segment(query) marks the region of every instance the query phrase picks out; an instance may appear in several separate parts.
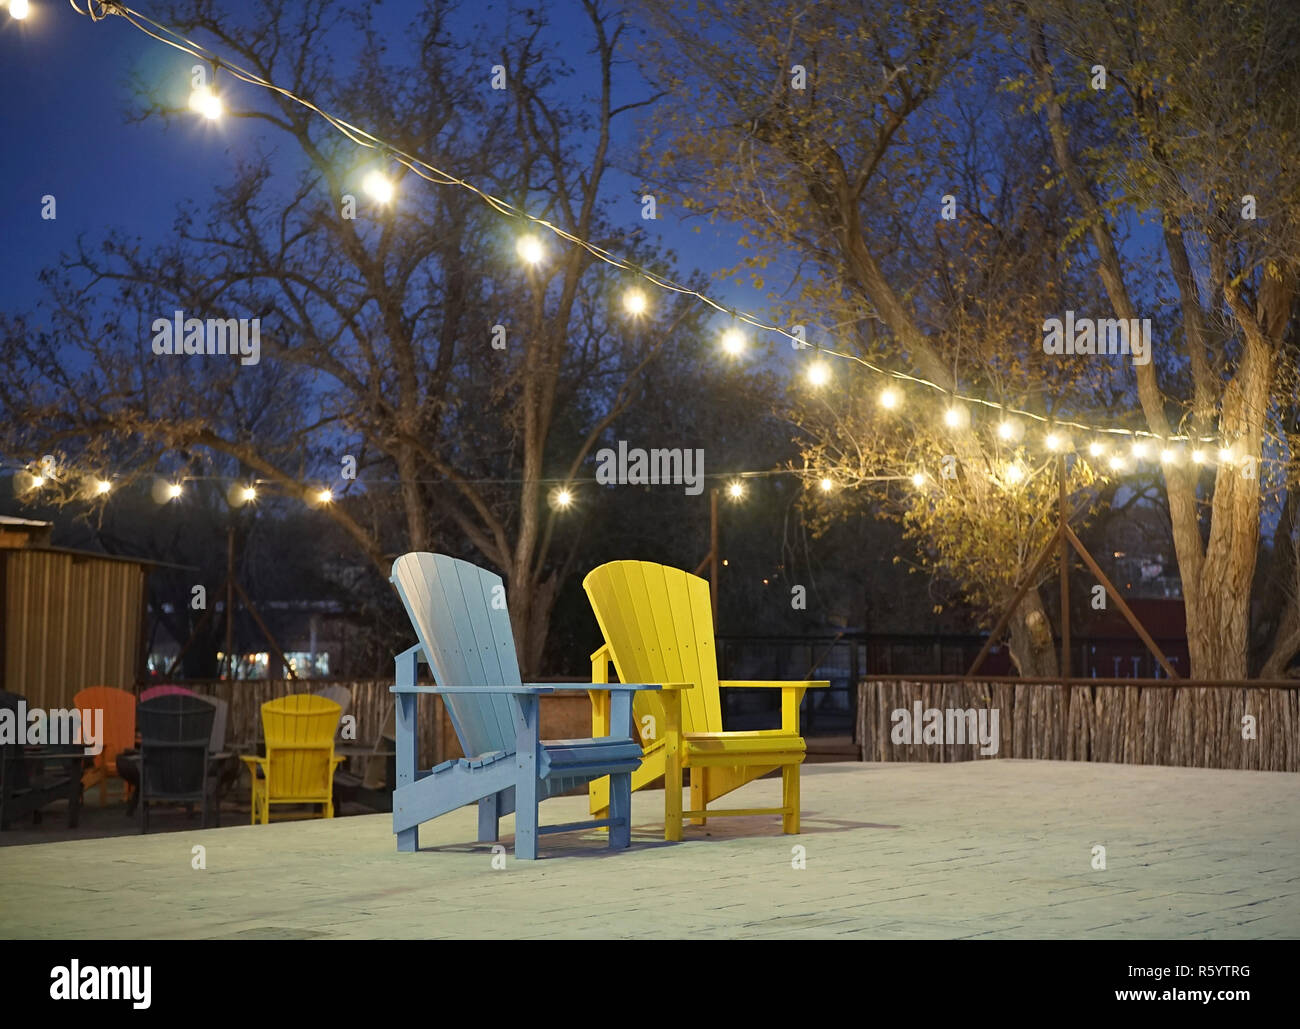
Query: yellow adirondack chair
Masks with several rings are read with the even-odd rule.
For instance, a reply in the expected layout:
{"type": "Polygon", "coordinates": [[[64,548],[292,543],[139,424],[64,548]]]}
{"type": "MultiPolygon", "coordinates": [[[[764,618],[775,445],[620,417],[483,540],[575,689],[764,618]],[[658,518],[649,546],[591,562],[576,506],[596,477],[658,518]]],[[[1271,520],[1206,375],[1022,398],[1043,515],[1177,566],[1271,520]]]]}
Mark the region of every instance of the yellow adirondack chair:
{"type": "MultiPolygon", "coordinates": [[[[606,683],[611,662],[621,682],[661,683],[663,691],[640,693],[634,699],[634,717],[642,736],[644,758],[640,769],[632,773],[632,789],[642,788],[661,776],[665,779],[665,840],[681,840],[683,816],[702,826],[710,816],[781,814],[784,833],[799,833],[800,805],[799,776],[806,749],[798,724],[799,708],[805,689],[830,686],[826,681],[720,681],[718,677],[708,581],[678,569],[648,562],[624,560],[604,564],[588,574],[583,583],[606,643],[592,655],[592,683],[606,683]],[[782,690],[781,729],[735,732],[723,732],[719,688],[769,688],[782,690]],[[707,804],[780,767],[783,785],[781,808],[709,809],[707,804]],[[691,809],[682,811],[682,768],[691,768],[691,809]]],[[[609,714],[607,695],[592,691],[593,734],[609,733],[609,714]]],[[[608,777],[589,784],[589,797],[592,813],[604,812],[608,805],[608,777]]]]}
{"type": "Polygon", "coordinates": [[[244,756],[240,759],[248,766],[252,782],[251,823],[269,824],[272,805],[323,804],[326,819],[334,816],[332,792],[334,770],[345,759],[334,754],[334,739],[341,715],[341,705],[325,697],[303,694],[288,696],[264,703],[261,709],[266,756],[244,756]]]}

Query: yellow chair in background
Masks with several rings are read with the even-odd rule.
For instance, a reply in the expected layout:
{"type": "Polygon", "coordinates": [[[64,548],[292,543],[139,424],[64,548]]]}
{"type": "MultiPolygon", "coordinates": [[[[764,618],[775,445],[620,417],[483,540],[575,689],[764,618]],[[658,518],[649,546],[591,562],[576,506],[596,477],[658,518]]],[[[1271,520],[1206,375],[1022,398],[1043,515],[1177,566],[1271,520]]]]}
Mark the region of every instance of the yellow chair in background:
{"type": "MultiPolygon", "coordinates": [[[[830,686],[826,681],[719,681],[708,581],[676,568],[643,561],[615,561],[594,569],[583,582],[606,644],[592,655],[592,683],[608,683],[608,665],[612,663],[621,682],[661,684],[661,691],[635,693],[633,711],[645,754],[640,769],[632,773],[632,790],[645,787],[661,776],[665,779],[665,840],[681,840],[683,816],[702,826],[710,816],[781,814],[784,833],[798,834],[800,814],[800,767],[807,749],[799,731],[799,708],[805,689],[830,686]],[[719,688],[768,688],[781,690],[781,729],[731,732],[723,731],[719,688]],[[778,768],[783,772],[781,808],[708,809],[708,803],[778,768]],[[690,768],[691,810],[682,811],[682,768],[690,768]]],[[[594,735],[608,734],[610,713],[606,693],[591,691],[594,735]]],[[[590,810],[600,818],[608,807],[608,777],[589,785],[590,810]]]]}
{"type": "Polygon", "coordinates": [[[332,818],[334,814],[332,794],[334,770],[345,758],[334,755],[334,739],[343,709],[339,704],[325,697],[301,693],[263,703],[261,710],[266,753],[263,757],[245,756],[240,759],[248,766],[252,782],[251,824],[269,824],[272,805],[320,804],[325,807],[322,815],[311,814],[304,817],[332,818]]]}

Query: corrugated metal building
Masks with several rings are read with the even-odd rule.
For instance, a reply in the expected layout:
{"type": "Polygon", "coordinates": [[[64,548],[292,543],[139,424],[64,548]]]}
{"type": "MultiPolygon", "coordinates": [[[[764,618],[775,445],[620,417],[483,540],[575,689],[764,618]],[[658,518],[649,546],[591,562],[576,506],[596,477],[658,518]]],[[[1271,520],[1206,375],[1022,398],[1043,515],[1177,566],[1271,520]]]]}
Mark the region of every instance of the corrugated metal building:
{"type": "Polygon", "coordinates": [[[146,587],[150,562],[49,546],[52,523],[0,516],[0,688],[24,695],[32,706],[47,708],[67,707],[77,691],[94,684],[130,689],[143,678],[146,587]]]}

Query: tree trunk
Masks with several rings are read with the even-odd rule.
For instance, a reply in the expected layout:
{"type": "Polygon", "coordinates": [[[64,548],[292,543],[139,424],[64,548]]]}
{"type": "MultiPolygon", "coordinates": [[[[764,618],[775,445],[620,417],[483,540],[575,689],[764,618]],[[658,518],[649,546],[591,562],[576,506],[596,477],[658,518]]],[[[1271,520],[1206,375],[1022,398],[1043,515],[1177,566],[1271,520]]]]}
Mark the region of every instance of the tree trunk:
{"type": "Polygon", "coordinates": [[[1011,658],[1019,675],[1023,677],[1053,677],[1059,675],[1060,669],[1050,621],[1047,617],[1037,588],[1029,590],[1018,606],[1009,623],[1010,637],[1008,645],[1011,658]]]}

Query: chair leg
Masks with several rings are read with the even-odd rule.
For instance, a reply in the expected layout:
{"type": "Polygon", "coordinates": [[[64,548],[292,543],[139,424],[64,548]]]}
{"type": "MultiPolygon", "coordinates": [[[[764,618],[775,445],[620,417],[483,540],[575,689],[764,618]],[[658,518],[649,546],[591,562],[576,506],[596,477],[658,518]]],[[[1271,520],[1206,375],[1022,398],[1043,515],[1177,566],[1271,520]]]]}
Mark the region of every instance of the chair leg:
{"type": "Polygon", "coordinates": [[[516,784],[516,809],[515,858],[522,860],[535,860],[537,856],[537,833],[539,818],[538,779],[531,776],[525,776],[516,784]]]}
{"type": "MultiPolygon", "coordinates": [[[[692,767],[690,773],[691,808],[695,810],[704,810],[707,806],[707,767],[692,767]]],[[[691,824],[700,826],[707,824],[707,817],[691,817],[691,824]]]]}
{"type": "Polygon", "coordinates": [[[478,833],[477,837],[479,842],[496,842],[499,838],[499,794],[494,793],[490,796],[479,799],[478,804],[478,833]]]}
{"type": "Polygon", "coordinates": [[[609,817],[622,822],[609,827],[609,849],[624,849],[630,846],[631,792],[631,772],[625,772],[611,775],[609,817]]]}
{"type": "Polygon", "coordinates": [[[397,850],[400,852],[414,852],[418,851],[418,825],[409,829],[401,830],[396,833],[397,839],[397,850]]]}
{"type": "Polygon", "coordinates": [[[800,764],[782,766],[782,806],[787,810],[783,817],[783,834],[800,834],[800,764]]]}
{"type": "Polygon", "coordinates": [[[665,841],[678,842],[682,840],[682,767],[679,760],[671,759],[666,762],[665,771],[665,841]]]}

